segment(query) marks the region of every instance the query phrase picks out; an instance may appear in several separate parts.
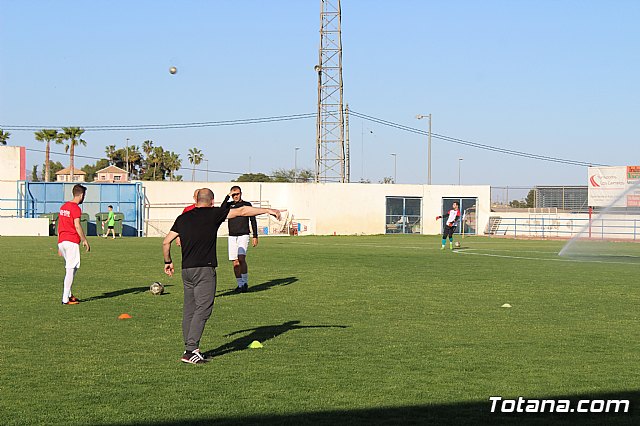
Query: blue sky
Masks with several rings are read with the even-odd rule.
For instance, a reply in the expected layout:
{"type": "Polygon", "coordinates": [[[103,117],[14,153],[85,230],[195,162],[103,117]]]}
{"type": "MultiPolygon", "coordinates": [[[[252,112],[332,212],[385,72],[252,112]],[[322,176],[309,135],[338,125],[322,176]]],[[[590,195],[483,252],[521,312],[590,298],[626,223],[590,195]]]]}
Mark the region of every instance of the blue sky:
{"type": "MultiPolygon", "coordinates": [[[[443,1],[388,1],[342,0],[342,27],[344,98],[353,111],[426,131],[427,120],[416,120],[416,114],[433,114],[433,133],[498,147],[558,158],[612,165],[640,164],[640,137],[635,125],[640,108],[640,2],[633,0],[595,1],[529,0],[443,1]]],[[[162,124],[230,120],[316,112],[318,78],[313,69],[318,60],[320,0],[244,1],[68,1],[0,0],[0,127],[162,124]],[[167,69],[176,65],[178,74],[171,76],[167,69]]],[[[77,154],[103,158],[106,145],[124,146],[126,138],[138,146],[146,139],[182,155],[184,180],[191,180],[186,150],[197,146],[208,160],[209,180],[227,181],[246,171],[268,173],[277,168],[293,168],[296,146],[298,168],[315,168],[315,118],[257,125],[164,130],[85,132],[88,146],[77,149],[77,154]]],[[[432,174],[433,184],[456,184],[460,162],[462,183],[505,186],[586,184],[586,168],[512,156],[433,139],[432,174]]],[[[350,129],[352,180],[367,179],[376,182],[394,173],[393,153],[397,154],[397,183],[426,183],[426,137],[352,117],[350,129]]],[[[30,131],[11,130],[9,144],[44,149],[30,131]]],[[[43,163],[44,154],[28,151],[28,165],[43,163]]],[[[96,160],[77,158],[78,166],[96,160]]],[[[67,165],[68,156],[52,156],[67,165]]],[[[197,172],[197,179],[204,180],[205,171],[197,172]]]]}

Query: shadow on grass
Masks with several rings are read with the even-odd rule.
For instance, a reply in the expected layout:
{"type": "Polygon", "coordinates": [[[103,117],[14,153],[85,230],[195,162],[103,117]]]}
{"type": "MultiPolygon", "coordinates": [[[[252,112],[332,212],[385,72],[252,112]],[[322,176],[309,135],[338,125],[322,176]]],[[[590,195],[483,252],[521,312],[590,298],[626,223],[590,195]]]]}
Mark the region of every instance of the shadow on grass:
{"type": "Polygon", "coordinates": [[[261,326],[249,329],[236,331],[225,336],[226,337],[249,332],[246,336],[240,337],[215,349],[208,351],[203,354],[206,358],[210,358],[224,355],[230,353],[245,350],[255,340],[262,343],[279,336],[287,332],[294,330],[310,329],[315,328],[348,328],[344,325],[321,325],[309,326],[297,325],[301,322],[296,320],[286,322],[282,324],[276,325],[261,326]]]}
{"type": "MultiPolygon", "coordinates": [[[[269,281],[253,286],[249,286],[248,291],[250,293],[256,292],[265,291],[277,286],[284,286],[292,284],[299,280],[295,277],[289,277],[283,278],[273,279],[269,281]]],[[[215,297],[221,297],[234,295],[241,294],[234,290],[228,290],[219,294],[215,297]]]]}
{"type": "MultiPolygon", "coordinates": [[[[542,399],[569,400],[574,409],[580,400],[630,400],[628,413],[547,413],[536,414],[530,413],[491,413],[491,401],[466,402],[446,404],[356,409],[272,415],[260,415],[241,417],[217,417],[131,424],[138,424],[164,426],[173,425],[190,425],[197,426],[212,425],[251,425],[258,424],[262,426],[283,425],[408,425],[474,425],[483,424],[500,425],[515,424],[522,425],[638,425],[640,391],[601,394],[590,394],[566,396],[558,395],[545,397],[542,399]]],[[[366,402],[366,395],[363,395],[362,403],[366,402]]]]}
{"type": "MultiPolygon", "coordinates": [[[[137,287],[125,289],[118,290],[110,292],[106,292],[101,295],[89,297],[90,298],[81,299],[82,302],[88,302],[103,299],[116,297],[128,294],[138,294],[142,293],[149,292],[149,286],[145,286],[143,287],[137,287]]],[[[165,291],[161,296],[171,294],[165,291]]],[[[164,284],[165,290],[166,288],[172,286],[164,284]]]]}

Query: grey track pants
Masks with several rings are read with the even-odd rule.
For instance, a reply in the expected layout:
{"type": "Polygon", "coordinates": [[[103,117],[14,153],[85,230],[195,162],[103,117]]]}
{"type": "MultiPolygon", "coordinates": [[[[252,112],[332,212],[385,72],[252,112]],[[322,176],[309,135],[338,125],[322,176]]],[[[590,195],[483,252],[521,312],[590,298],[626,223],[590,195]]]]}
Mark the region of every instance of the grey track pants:
{"type": "Polygon", "coordinates": [[[182,327],[186,351],[193,351],[199,347],[199,343],[205,327],[206,322],[212,313],[216,289],[216,271],[214,267],[197,267],[182,270],[182,276],[184,288],[184,303],[182,327]]]}

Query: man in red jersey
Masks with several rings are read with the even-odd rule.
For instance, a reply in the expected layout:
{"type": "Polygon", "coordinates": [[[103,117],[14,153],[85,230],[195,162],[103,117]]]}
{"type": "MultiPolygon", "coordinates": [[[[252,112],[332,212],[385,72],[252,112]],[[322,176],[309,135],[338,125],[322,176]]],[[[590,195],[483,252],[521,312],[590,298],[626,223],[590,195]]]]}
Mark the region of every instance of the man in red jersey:
{"type": "Polygon", "coordinates": [[[79,206],[84,200],[87,188],[79,184],[75,184],[72,190],[73,200],[69,201],[62,205],[59,212],[58,227],[58,246],[60,255],[64,257],[66,273],[65,275],[62,299],[62,305],[70,305],[79,303],[78,299],[73,296],[71,290],[75,274],[80,265],[80,253],[79,244],[82,243],[88,253],[90,251],[90,247],[80,223],[80,219],[82,212],[79,206]]]}

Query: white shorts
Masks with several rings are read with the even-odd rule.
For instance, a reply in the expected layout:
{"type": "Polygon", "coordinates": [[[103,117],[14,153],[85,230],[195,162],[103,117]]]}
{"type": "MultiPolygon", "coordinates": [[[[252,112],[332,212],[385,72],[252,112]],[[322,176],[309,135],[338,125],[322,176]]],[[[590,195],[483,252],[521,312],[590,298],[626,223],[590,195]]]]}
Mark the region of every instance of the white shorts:
{"type": "Polygon", "coordinates": [[[242,255],[246,256],[250,237],[249,235],[244,235],[240,236],[228,236],[228,242],[229,260],[238,260],[238,255],[242,255]]]}
{"type": "Polygon", "coordinates": [[[66,262],[66,269],[76,268],[80,268],[80,253],[79,244],[68,241],[63,241],[58,244],[59,252],[64,258],[66,262]]]}

